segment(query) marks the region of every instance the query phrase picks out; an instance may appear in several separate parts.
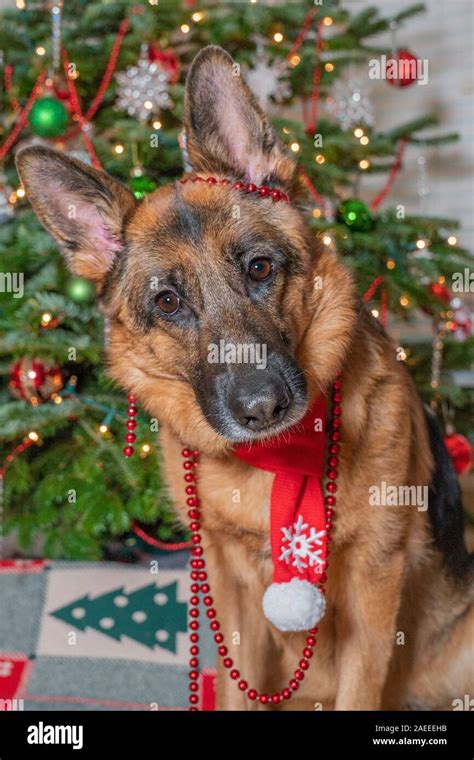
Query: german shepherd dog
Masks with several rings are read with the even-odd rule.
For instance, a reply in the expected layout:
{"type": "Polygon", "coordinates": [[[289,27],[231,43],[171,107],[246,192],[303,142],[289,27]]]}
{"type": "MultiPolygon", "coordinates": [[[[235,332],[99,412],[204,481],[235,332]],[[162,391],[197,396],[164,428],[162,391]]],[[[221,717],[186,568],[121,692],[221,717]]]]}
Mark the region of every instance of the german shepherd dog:
{"type": "Polygon", "coordinates": [[[318,393],[329,399],[331,384],[341,368],[344,394],[337,507],[327,591],[327,612],[320,625],[314,661],[294,699],[275,706],[249,702],[223,670],[218,672],[218,708],[222,710],[260,709],[452,709],[454,700],[473,693],[473,562],[465,548],[459,488],[435,420],[426,413],[394,345],[355,294],[352,278],[335,253],[326,249],[310,231],[294,160],[287,154],[228,53],[211,45],[197,54],[187,76],[185,108],[187,147],[194,173],[233,181],[226,187],[180,182],[161,187],[138,203],[129,190],[104,173],[45,147],[29,147],[18,153],[18,170],[36,214],[60,245],[70,270],[95,282],[100,306],[108,323],[107,355],[111,374],[160,424],[165,473],[178,515],[184,520],[181,449],[184,443],[200,451],[200,487],[203,539],[215,604],[228,640],[238,631],[241,643],[230,652],[236,667],[261,694],[278,691],[289,678],[304,644],[304,633],[280,633],[263,616],[260,600],[272,574],[269,540],[269,508],[272,474],[252,468],[232,455],[233,445],[277,435],[300,421],[318,393]],[[369,488],[385,483],[399,487],[430,486],[429,508],[370,505],[369,488]],[[226,344],[261,344],[267,346],[267,365],[210,363],[207,348],[225,339],[226,344]],[[236,180],[278,187],[289,195],[290,203],[274,203],[232,188],[236,180]],[[241,501],[232,499],[237,488],[241,501]]]}

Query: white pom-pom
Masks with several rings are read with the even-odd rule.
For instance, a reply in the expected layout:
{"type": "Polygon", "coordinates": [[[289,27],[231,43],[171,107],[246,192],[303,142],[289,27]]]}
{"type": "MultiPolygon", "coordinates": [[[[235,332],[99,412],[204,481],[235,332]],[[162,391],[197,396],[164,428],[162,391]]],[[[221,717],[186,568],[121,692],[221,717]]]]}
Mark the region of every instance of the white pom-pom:
{"type": "Polygon", "coordinates": [[[315,586],[306,580],[294,578],[290,581],[283,583],[272,583],[265,591],[262,602],[263,610],[266,617],[275,627],[282,631],[300,631],[307,630],[313,627],[320,621],[324,614],[326,604],[324,595],[315,586]]]}

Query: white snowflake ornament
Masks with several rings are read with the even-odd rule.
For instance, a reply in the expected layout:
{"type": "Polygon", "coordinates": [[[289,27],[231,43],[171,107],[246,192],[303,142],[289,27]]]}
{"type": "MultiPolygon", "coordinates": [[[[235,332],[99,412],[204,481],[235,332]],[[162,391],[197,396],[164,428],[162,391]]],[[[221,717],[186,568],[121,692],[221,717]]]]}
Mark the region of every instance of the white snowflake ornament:
{"type": "Polygon", "coordinates": [[[346,82],[338,80],[334,85],[331,94],[327,100],[327,110],[338,120],[342,130],[349,130],[360,125],[369,126],[373,126],[374,122],[374,116],[372,104],[365,90],[359,81],[354,78],[351,78],[346,82]]]}
{"type": "Polygon", "coordinates": [[[254,66],[246,71],[246,79],[247,83],[257,98],[262,108],[266,108],[271,97],[277,104],[291,96],[292,92],[287,78],[288,72],[288,67],[285,60],[278,59],[272,60],[263,52],[257,53],[254,66]]]}
{"type": "Polygon", "coordinates": [[[161,65],[158,61],[150,62],[148,58],[147,50],[145,46],[136,65],[129,67],[124,71],[118,72],[115,76],[117,84],[117,96],[116,107],[121,110],[138,119],[141,123],[145,123],[152,117],[156,117],[163,110],[171,108],[173,104],[168,91],[170,75],[161,65]]]}

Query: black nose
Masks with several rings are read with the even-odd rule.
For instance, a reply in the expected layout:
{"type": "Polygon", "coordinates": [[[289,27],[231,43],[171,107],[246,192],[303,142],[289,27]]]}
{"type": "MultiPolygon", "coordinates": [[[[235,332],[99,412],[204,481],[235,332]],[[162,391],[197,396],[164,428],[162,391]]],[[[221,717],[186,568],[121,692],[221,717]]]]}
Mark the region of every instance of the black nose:
{"type": "Polygon", "coordinates": [[[247,375],[245,379],[240,381],[236,378],[229,394],[229,409],[234,419],[241,425],[253,431],[260,431],[282,421],[286,415],[291,399],[289,390],[283,380],[277,376],[265,376],[261,370],[255,370],[247,375]]]}

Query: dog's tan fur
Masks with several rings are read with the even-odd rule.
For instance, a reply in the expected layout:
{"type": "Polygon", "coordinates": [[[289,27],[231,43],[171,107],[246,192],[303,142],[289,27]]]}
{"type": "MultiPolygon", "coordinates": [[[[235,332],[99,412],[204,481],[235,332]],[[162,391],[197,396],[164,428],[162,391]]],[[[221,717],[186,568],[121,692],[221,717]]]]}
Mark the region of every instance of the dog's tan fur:
{"type": "MultiPolygon", "coordinates": [[[[472,665],[469,658],[474,622],[469,578],[449,576],[433,543],[426,514],[410,507],[369,507],[369,486],[383,482],[404,486],[429,484],[434,466],[422,407],[404,365],[397,360],[394,345],[355,297],[351,278],[335,254],[325,252],[309,235],[299,203],[266,204],[230,189],[223,193],[205,185],[181,185],[178,200],[212,219],[198,238],[170,230],[168,221],[177,201],[176,190],[165,186],[137,206],[129,193],[101,173],[39,148],[22,152],[18,165],[28,195],[38,215],[66,249],[71,268],[95,280],[109,324],[108,357],[111,373],[161,425],[161,442],[167,482],[182,521],[187,521],[183,500],[181,447],[186,443],[202,452],[199,474],[204,543],[214,599],[228,642],[238,633],[240,644],[229,643],[230,655],[245,679],[263,693],[280,689],[292,673],[303,646],[304,635],[279,633],[263,616],[260,600],[272,574],[269,545],[269,507],[272,476],[232,458],[232,445],[206,422],[190,381],[202,358],[202,347],[215,335],[216,323],[220,333],[237,341],[245,338],[245,322],[260,319],[262,331],[286,332],[307,382],[309,403],[319,393],[327,394],[338,367],[342,367],[344,395],[337,514],[331,550],[326,613],[322,621],[313,663],[294,700],[275,708],[249,703],[226,674],[218,673],[218,705],[220,709],[308,709],[450,708],[452,700],[472,691],[472,665]],[[236,320],[232,290],[225,285],[226,265],[220,251],[249,228],[270,239],[284,238],[298,254],[299,270],[279,292],[262,319],[253,306],[243,304],[236,320]],[[173,326],[145,329],[138,323],[132,294],[153,271],[156,254],[184,271],[213,316],[208,322],[203,318],[198,336],[184,335],[173,326]],[[91,197],[100,213],[92,233],[86,222],[66,220],[58,199],[91,197]],[[128,250],[124,265],[110,274],[110,262],[125,244],[128,250]],[[242,211],[240,221],[231,216],[236,203],[242,211]],[[97,259],[97,239],[102,241],[105,253],[97,259]],[[322,278],[322,288],[313,288],[314,277],[322,278]],[[46,199],[45,184],[54,189],[46,199]]],[[[275,139],[271,127],[241,80],[231,77],[229,59],[221,50],[207,49],[195,63],[188,78],[186,124],[191,161],[201,175],[271,177],[298,197],[294,164],[275,139]],[[216,109],[230,109],[229,119],[243,122],[237,158],[230,159],[227,144],[235,140],[231,124],[219,131],[218,117],[204,100],[211,92],[217,100],[216,109]]]]}

